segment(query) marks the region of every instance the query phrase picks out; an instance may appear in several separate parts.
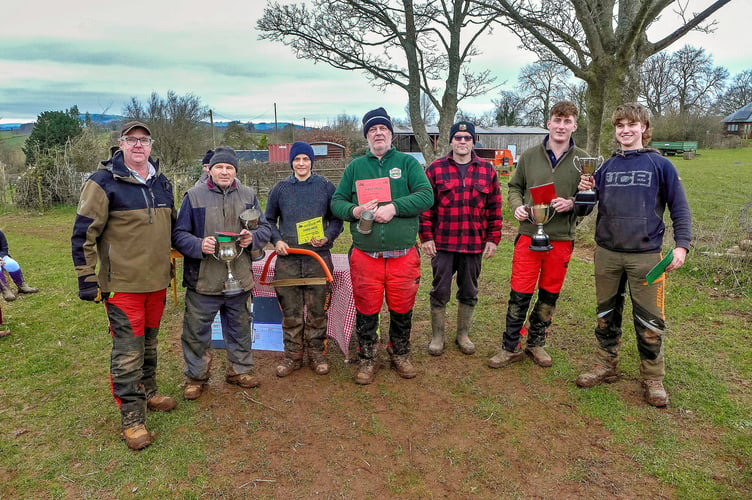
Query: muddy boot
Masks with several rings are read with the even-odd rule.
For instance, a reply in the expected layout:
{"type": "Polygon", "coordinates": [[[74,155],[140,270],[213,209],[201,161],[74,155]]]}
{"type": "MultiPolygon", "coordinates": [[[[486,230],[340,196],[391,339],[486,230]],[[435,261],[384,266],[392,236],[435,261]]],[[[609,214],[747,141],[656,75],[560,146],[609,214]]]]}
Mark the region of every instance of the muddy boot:
{"type": "Polygon", "coordinates": [[[34,287],[29,286],[26,282],[21,282],[20,284],[16,284],[19,292],[25,294],[30,294],[39,292],[39,289],[34,287]]]}
{"type": "Polygon", "coordinates": [[[401,377],[407,379],[414,378],[417,374],[417,370],[411,362],[409,358],[409,354],[405,354],[399,355],[393,354],[391,357],[391,363],[393,368],[397,373],[401,377]]]}
{"type": "Polygon", "coordinates": [[[546,368],[552,366],[552,360],[549,354],[544,349],[549,328],[551,324],[554,311],[559,294],[549,292],[543,289],[539,289],[538,298],[530,314],[528,321],[528,332],[527,347],[525,351],[537,365],[546,368]]]}
{"type": "Polygon", "coordinates": [[[202,394],[204,390],[205,386],[205,381],[191,379],[187,379],[185,383],[183,393],[184,399],[189,400],[195,400],[199,398],[202,394]]]}
{"type": "Polygon", "coordinates": [[[314,350],[309,350],[309,363],[310,367],[316,374],[321,375],[325,375],[329,373],[330,367],[325,358],[323,352],[314,350]]]}
{"type": "Polygon", "coordinates": [[[603,383],[612,383],[618,380],[618,357],[611,354],[603,349],[599,349],[597,356],[598,360],[591,370],[579,375],[576,381],[576,386],[587,388],[599,385],[603,383]]]}
{"type": "Polygon", "coordinates": [[[147,399],[147,409],[151,411],[160,412],[168,412],[173,410],[177,405],[176,401],[172,397],[155,394],[147,399]]]}
{"type": "Polygon", "coordinates": [[[530,356],[534,363],[542,367],[547,368],[552,366],[552,359],[542,346],[534,346],[532,347],[527,347],[524,352],[529,356],[530,356]]]}
{"type": "Polygon", "coordinates": [[[355,382],[360,385],[367,385],[373,383],[375,379],[376,370],[375,351],[373,344],[367,345],[364,344],[360,346],[358,354],[359,354],[359,364],[355,379],[355,382]]]}
{"type": "Polygon", "coordinates": [[[487,363],[490,368],[498,369],[506,367],[525,358],[525,351],[519,350],[512,352],[505,350],[503,347],[496,355],[489,359],[487,363]]]}
{"type": "Polygon", "coordinates": [[[649,404],[656,407],[665,407],[668,403],[669,398],[661,380],[648,380],[642,380],[645,401],[649,404]]]}
{"type": "Polygon", "coordinates": [[[463,354],[470,355],[475,354],[475,347],[469,338],[469,335],[472,324],[472,318],[474,311],[474,306],[462,303],[458,303],[457,324],[457,334],[455,342],[463,354]]]}
{"type": "Polygon", "coordinates": [[[379,313],[368,315],[356,311],[356,323],[355,327],[358,338],[358,348],[359,364],[355,378],[355,382],[360,385],[367,385],[374,382],[377,367],[376,364],[376,352],[375,345],[378,339],[377,330],[379,322],[379,313]]]}
{"type": "Polygon", "coordinates": [[[38,289],[30,286],[24,281],[22,270],[18,269],[9,273],[13,281],[16,285],[18,289],[19,293],[29,294],[38,292],[38,289]]]}
{"type": "Polygon", "coordinates": [[[300,369],[302,365],[302,353],[285,352],[285,356],[281,362],[276,366],[276,375],[281,378],[290,375],[292,372],[300,369]]]}
{"type": "Polygon", "coordinates": [[[144,424],[137,424],[123,429],[121,435],[129,449],[137,451],[147,447],[153,442],[153,436],[147,430],[144,424]]]}
{"type": "Polygon", "coordinates": [[[3,283],[0,284],[2,295],[5,301],[8,302],[16,300],[16,297],[11,290],[7,284],[3,283]]]}
{"type": "Polygon", "coordinates": [[[446,307],[435,307],[431,306],[432,339],[428,347],[428,353],[433,356],[440,356],[443,352],[444,348],[445,326],[445,317],[446,307]]]}

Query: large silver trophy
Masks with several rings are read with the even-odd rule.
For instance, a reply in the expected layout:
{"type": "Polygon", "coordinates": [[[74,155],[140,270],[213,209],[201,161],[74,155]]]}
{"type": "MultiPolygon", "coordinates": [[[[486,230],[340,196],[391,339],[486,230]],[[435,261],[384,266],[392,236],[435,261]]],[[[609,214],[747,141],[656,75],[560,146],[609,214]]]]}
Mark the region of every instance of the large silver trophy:
{"type": "MultiPolygon", "coordinates": [[[[573,160],[576,169],[583,175],[591,177],[595,174],[602,165],[604,160],[602,156],[596,157],[581,157],[575,156],[573,160]]],[[[596,192],[592,189],[578,192],[575,197],[575,207],[584,210],[589,210],[596,204],[596,192]]]]}
{"type": "Polygon", "coordinates": [[[223,285],[223,294],[228,297],[237,295],[243,292],[242,286],[239,280],[235,278],[232,272],[232,262],[241,255],[244,249],[239,245],[241,234],[237,233],[217,232],[215,236],[217,243],[213,256],[218,260],[225,263],[227,268],[227,277],[223,285]]]}
{"type": "Polygon", "coordinates": [[[550,203],[540,203],[527,206],[528,214],[528,219],[533,223],[537,225],[537,231],[532,237],[532,242],[528,249],[534,251],[550,251],[553,247],[550,242],[549,236],[543,231],[543,226],[553,218],[556,212],[552,208],[550,203]]]}
{"type": "MultiPolygon", "coordinates": [[[[259,221],[261,214],[260,210],[253,208],[249,208],[240,213],[239,217],[244,228],[250,231],[254,230],[258,228],[259,221]]],[[[250,251],[251,260],[255,261],[263,259],[265,255],[264,250],[255,248],[251,244],[250,251]]]]}

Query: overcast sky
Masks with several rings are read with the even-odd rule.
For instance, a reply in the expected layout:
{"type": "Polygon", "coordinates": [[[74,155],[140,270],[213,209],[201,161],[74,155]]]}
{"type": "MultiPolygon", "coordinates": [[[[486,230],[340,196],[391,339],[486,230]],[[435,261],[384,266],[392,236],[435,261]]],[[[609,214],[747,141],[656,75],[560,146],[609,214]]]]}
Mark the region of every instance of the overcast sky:
{"type": "MultiPolygon", "coordinates": [[[[360,116],[373,107],[384,106],[391,115],[403,118],[407,94],[396,88],[383,93],[371,86],[361,72],[346,72],[295,58],[284,44],[258,40],[254,26],[267,2],[260,0],[189,0],[123,1],[81,0],[70,2],[23,0],[4,3],[0,17],[0,123],[34,121],[40,112],[66,109],[76,104],[81,112],[119,114],[132,96],[144,102],[154,90],[163,97],[169,89],[181,94],[192,93],[213,110],[216,121],[273,121],[276,102],[278,120],[322,125],[342,113],[360,116]]],[[[715,15],[719,27],[713,35],[690,34],[668,49],[673,52],[685,44],[703,48],[714,57],[714,65],[726,67],[732,76],[752,67],[752,52],[748,48],[749,0],[733,0],[715,15]]],[[[534,61],[533,56],[518,49],[517,38],[498,30],[481,44],[482,55],[473,60],[476,68],[490,68],[507,89],[514,86],[519,68],[534,61]]],[[[471,113],[480,114],[490,109],[494,93],[459,105],[471,113]]],[[[677,19],[666,12],[653,31],[653,35],[668,33],[677,27],[677,19]]],[[[689,0],[696,12],[708,5],[706,1],[689,0]]]]}

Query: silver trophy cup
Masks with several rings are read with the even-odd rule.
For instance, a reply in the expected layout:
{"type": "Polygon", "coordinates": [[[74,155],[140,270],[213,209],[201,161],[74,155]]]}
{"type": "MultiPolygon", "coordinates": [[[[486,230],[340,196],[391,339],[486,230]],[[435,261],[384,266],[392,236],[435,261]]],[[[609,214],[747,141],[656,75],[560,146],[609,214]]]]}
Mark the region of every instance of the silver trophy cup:
{"type": "Polygon", "coordinates": [[[215,234],[217,244],[213,256],[218,260],[225,263],[227,268],[227,277],[224,282],[223,287],[223,294],[226,296],[232,296],[237,295],[243,292],[242,286],[239,280],[235,278],[232,272],[232,262],[243,253],[243,248],[239,246],[240,234],[232,233],[223,233],[219,232],[215,234]]]}
{"type": "MultiPolygon", "coordinates": [[[[596,173],[603,163],[604,160],[602,156],[596,157],[581,157],[575,156],[573,160],[575,168],[583,175],[591,177],[596,173]]],[[[589,189],[587,190],[578,192],[575,197],[575,205],[583,207],[592,207],[596,201],[596,194],[594,190],[589,189]]]]}
{"type": "Polygon", "coordinates": [[[543,231],[543,226],[551,220],[556,213],[551,207],[550,203],[545,204],[535,204],[531,206],[527,206],[528,214],[528,220],[537,225],[537,231],[532,237],[532,242],[528,249],[534,251],[550,251],[553,247],[550,243],[549,236],[543,231]]]}
{"type": "MultiPolygon", "coordinates": [[[[244,228],[250,231],[252,231],[258,228],[259,221],[261,214],[260,210],[253,208],[249,208],[240,213],[239,217],[244,228]]],[[[265,255],[264,250],[255,248],[251,244],[250,251],[251,260],[255,261],[263,259],[265,255]]]]}

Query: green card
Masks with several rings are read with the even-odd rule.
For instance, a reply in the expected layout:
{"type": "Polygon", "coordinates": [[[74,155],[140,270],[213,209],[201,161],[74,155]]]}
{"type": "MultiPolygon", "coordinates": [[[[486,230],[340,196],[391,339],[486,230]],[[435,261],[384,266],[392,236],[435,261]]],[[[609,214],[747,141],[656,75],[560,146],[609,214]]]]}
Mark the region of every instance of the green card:
{"type": "Polygon", "coordinates": [[[648,285],[652,285],[664,272],[667,266],[672,262],[673,258],[673,249],[670,249],[661,261],[657,264],[647,273],[646,279],[648,285]]]}

